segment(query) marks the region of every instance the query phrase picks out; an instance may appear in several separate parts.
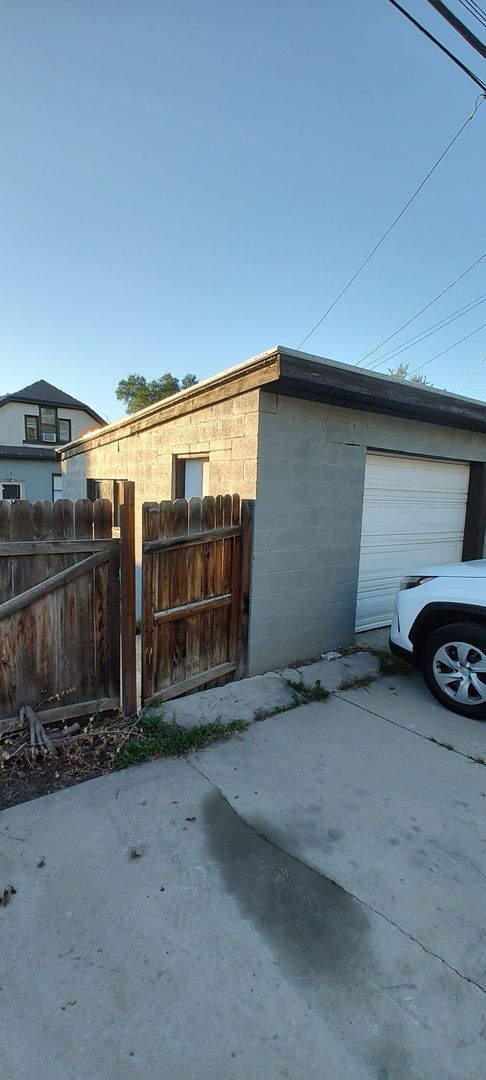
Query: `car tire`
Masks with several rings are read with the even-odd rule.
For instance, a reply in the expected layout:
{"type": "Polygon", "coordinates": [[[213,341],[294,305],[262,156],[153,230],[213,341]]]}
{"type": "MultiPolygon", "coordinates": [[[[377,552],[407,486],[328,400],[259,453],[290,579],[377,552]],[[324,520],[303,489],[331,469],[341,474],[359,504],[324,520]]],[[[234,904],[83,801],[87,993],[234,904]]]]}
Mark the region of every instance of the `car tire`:
{"type": "Polygon", "coordinates": [[[436,630],[425,642],[421,651],[421,665],[424,679],[430,691],[440,703],[450,710],[466,717],[481,720],[486,720],[486,628],[476,623],[454,623],[436,630]],[[484,672],[479,669],[484,666],[484,672]]]}

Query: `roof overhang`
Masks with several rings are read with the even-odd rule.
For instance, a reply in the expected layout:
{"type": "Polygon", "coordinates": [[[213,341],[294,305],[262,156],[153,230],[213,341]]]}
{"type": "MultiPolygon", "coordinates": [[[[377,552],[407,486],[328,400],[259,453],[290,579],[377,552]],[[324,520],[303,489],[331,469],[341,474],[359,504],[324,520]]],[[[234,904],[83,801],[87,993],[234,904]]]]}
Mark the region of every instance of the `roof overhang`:
{"type": "Polygon", "coordinates": [[[477,431],[486,433],[486,404],[430,387],[425,387],[349,365],[345,365],[289,350],[280,350],[279,379],[264,388],[274,392],[356,409],[402,417],[419,421],[477,431]]]}
{"type": "Polygon", "coordinates": [[[474,400],[456,396],[448,392],[419,386],[387,376],[304,353],[277,346],[245,362],[124,418],[57,450],[59,456],[68,457],[133,435],[231,397],[256,389],[333,405],[402,417],[419,421],[472,430],[486,433],[486,404],[474,400]]]}
{"type": "Polygon", "coordinates": [[[56,462],[57,458],[56,453],[54,448],[18,446],[14,445],[0,445],[0,458],[48,461],[56,462]]]}

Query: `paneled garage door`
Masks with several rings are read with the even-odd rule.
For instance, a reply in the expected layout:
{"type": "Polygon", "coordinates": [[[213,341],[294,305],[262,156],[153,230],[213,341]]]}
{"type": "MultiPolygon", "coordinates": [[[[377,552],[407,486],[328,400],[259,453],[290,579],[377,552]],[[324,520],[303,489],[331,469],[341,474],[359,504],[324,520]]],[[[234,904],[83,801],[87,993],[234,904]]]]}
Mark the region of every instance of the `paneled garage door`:
{"type": "Polygon", "coordinates": [[[368,454],[366,468],[356,623],[356,630],[363,630],[391,623],[395,596],[401,578],[428,565],[461,561],[469,474],[469,465],[391,455],[368,454]]]}

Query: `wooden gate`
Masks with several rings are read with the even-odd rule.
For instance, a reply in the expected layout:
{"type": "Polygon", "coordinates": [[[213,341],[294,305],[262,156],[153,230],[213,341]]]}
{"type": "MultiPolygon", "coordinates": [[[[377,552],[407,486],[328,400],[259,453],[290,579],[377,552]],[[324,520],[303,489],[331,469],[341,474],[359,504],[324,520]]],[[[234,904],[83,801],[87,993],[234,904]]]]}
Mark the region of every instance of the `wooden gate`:
{"type": "Polygon", "coordinates": [[[238,495],[143,504],[142,603],[142,703],[168,700],[204,686],[221,684],[246,674],[253,502],[241,501],[238,495]]]}
{"type": "MultiPolygon", "coordinates": [[[[111,503],[103,499],[93,502],[84,498],[75,503],[62,499],[54,503],[0,502],[0,726],[4,727],[17,718],[22,705],[30,705],[38,710],[44,722],[59,722],[98,711],[117,710],[120,705],[120,550],[127,567],[126,589],[133,628],[129,628],[124,650],[132,670],[126,677],[126,689],[135,705],[135,644],[133,547],[130,527],[124,541],[113,537],[111,503]]],[[[129,501],[125,509],[133,515],[133,485],[129,485],[129,501]]]]}

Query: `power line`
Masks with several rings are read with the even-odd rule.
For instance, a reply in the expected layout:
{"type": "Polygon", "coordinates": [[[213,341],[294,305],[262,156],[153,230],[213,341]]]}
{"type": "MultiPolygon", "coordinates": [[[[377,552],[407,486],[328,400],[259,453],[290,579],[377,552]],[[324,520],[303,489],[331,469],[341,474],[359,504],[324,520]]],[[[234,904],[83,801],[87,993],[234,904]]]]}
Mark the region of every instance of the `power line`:
{"type": "Polygon", "coordinates": [[[375,370],[384,363],[409,350],[439,331],[449,325],[466,315],[486,301],[486,293],[467,304],[430,327],[426,328],[422,333],[403,342],[400,346],[377,358],[373,364],[369,366],[369,370],[375,370]]]}
{"type": "Polygon", "coordinates": [[[477,19],[480,24],[486,27],[486,15],[480,7],[471,0],[468,3],[468,0],[459,0],[459,3],[472,15],[477,19]]]}
{"type": "Polygon", "coordinates": [[[372,349],[359,360],[357,362],[356,367],[365,361],[367,358],[375,353],[407,327],[434,304],[451,289],[482,261],[486,258],[486,251],[463,272],[429,302],[407,320],[395,331],[387,337],[372,349]]]}
{"type": "Polygon", "coordinates": [[[426,366],[438,358],[444,355],[486,327],[486,322],[477,327],[477,328],[431,358],[423,364],[418,366],[409,373],[412,375],[421,370],[426,366]]]}
{"type": "Polygon", "coordinates": [[[468,384],[479,369],[486,360],[486,356],[483,356],[471,369],[465,381],[461,384],[459,388],[459,392],[468,384]]]}
{"type": "Polygon", "coordinates": [[[443,52],[460,68],[470,77],[484,93],[486,90],[486,85],[464,64],[420,23],[395,0],[388,1],[398,10],[417,28],[443,52]]]}
{"type": "Polygon", "coordinates": [[[462,133],[475,114],[485,95],[477,98],[474,109],[464,122],[411,196],[360,266],[321,317],[298,345],[298,350],[309,339],[357,278],[405,213],[462,133]]]}
{"type": "Polygon", "coordinates": [[[468,27],[440,0],[428,0],[429,3],[468,43],[472,47],[486,60],[486,47],[468,27]]]}

